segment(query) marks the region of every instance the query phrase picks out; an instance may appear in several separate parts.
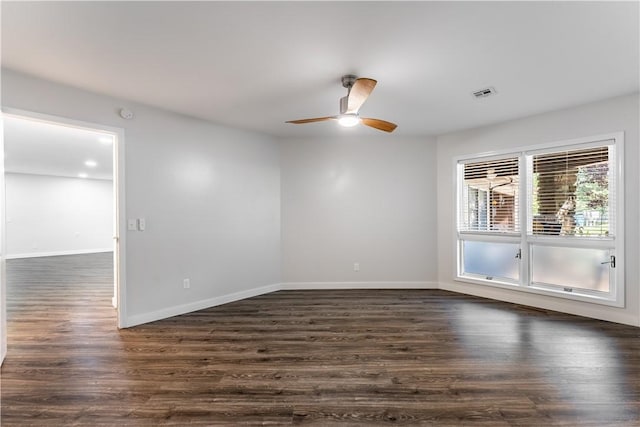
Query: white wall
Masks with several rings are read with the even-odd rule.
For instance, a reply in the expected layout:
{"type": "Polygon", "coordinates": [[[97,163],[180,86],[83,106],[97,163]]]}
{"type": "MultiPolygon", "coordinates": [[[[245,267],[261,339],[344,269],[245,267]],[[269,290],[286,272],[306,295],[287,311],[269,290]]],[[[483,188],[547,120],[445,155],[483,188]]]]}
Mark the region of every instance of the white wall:
{"type": "Polygon", "coordinates": [[[639,154],[639,99],[637,94],[611,99],[578,107],[544,114],[491,126],[443,135],[437,138],[438,152],[438,226],[439,280],[441,288],[512,302],[628,324],[640,325],[640,287],[639,274],[640,244],[639,169],[637,165],[639,154]],[[618,308],[477,285],[454,281],[456,262],[454,223],[455,219],[454,160],[456,156],[475,154],[609,133],[625,131],[625,159],[624,163],[625,195],[625,260],[618,264],[625,268],[626,284],[626,308],[618,308]]]}
{"type": "Polygon", "coordinates": [[[126,207],[127,218],[146,218],[147,231],[127,232],[125,253],[126,275],[126,305],[123,324],[127,326],[186,312],[254,293],[280,281],[280,181],[278,144],[270,137],[246,131],[232,129],[150,107],[95,94],[31,77],[5,69],[2,75],[2,106],[106,125],[125,129],[126,207]],[[135,113],[134,120],[124,120],[116,113],[124,105],[135,113]],[[191,289],[183,289],[183,278],[191,278],[191,289]]]}
{"type": "Polygon", "coordinates": [[[12,258],[109,251],[113,250],[113,181],[59,177],[39,175],[7,173],[5,177],[6,189],[6,218],[7,258],[12,258]]]}
{"type": "Polygon", "coordinates": [[[436,192],[436,147],[434,138],[402,138],[387,134],[373,134],[369,137],[312,138],[308,139],[291,138],[281,142],[283,280],[293,287],[338,287],[347,283],[351,286],[390,287],[437,287],[436,214],[433,203],[436,192]],[[360,272],[354,272],[354,263],[360,263],[360,272]]]}

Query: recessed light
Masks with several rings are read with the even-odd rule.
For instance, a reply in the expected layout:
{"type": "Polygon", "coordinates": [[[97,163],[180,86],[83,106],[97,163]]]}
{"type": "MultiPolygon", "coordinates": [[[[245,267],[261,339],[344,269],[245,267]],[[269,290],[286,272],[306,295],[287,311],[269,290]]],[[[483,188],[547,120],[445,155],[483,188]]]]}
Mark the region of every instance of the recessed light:
{"type": "Polygon", "coordinates": [[[95,167],[97,166],[97,162],[93,160],[87,160],[83,163],[87,166],[90,167],[95,167]]]}
{"type": "Polygon", "coordinates": [[[78,173],[78,177],[81,178],[87,178],[88,176],[88,174],[86,173],[78,173]]]}

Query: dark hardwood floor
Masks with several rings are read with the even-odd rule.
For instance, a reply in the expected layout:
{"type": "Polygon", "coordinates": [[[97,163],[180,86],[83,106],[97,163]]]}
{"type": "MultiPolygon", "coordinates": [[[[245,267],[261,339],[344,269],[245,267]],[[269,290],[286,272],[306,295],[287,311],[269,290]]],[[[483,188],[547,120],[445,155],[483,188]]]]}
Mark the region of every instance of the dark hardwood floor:
{"type": "Polygon", "coordinates": [[[115,311],[110,304],[112,292],[110,254],[8,261],[8,355],[1,371],[1,424],[7,426],[243,425],[332,425],[629,426],[640,426],[640,329],[440,291],[422,290],[282,291],[120,331],[116,329],[115,311]]]}

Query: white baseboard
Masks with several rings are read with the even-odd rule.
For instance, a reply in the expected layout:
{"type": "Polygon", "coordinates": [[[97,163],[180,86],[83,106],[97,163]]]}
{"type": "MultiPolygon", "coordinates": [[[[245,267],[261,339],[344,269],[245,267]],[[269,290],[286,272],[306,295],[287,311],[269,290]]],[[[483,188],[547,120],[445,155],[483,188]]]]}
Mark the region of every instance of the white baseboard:
{"type": "Polygon", "coordinates": [[[286,282],[280,284],[282,290],[325,290],[370,289],[438,289],[438,282],[416,281],[400,281],[396,282],[386,281],[370,281],[368,282],[286,282]]]}
{"type": "Polygon", "coordinates": [[[42,252],[38,252],[18,254],[7,254],[5,258],[8,259],[14,259],[29,258],[42,257],[57,256],[70,255],[89,254],[96,253],[113,252],[113,248],[100,248],[98,249],[92,249],[72,250],[62,251],[42,252]]]}
{"type": "Polygon", "coordinates": [[[501,292],[488,292],[482,289],[461,286],[454,284],[423,281],[392,282],[388,281],[372,282],[289,282],[273,284],[208,299],[166,308],[152,312],[129,316],[125,320],[122,327],[131,327],[232,302],[281,290],[333,290],[366,289],[439,289],[496,300],[556,311],[634,326],[638,326],[636,317],[620,313],[615,314],[603,312],[587,311],[575,304],[568,302],[547,301],[543,298],[533,298],[501,292]]]}
{"type": "Polygon", "coordinates": [[[280,290],[280,284],[273,284],[260,287],[208,299],[166,308],[152,312],[129,316],[128,315],[123,327],[131,327],[171,317],[196,311],[221,305],[240,300],[280,290]]]}
{"type": "Polygon", "coordinates": [[[440,282],[439,289],[457,293],[530,307],[554,311],[594,319],[601,320],[633,326],[638,326],[638,318],[634,315],[625,313],[618,309],[603,305],[599,305],[577,301],[527,293],[514,290],[508,290],[499,288],[483,286],[476,286],[463,283],[454,283],[440,282]]]}
{"type": "Polygon", "coordinates": [[[208,299],[166,308],[152,312],[129,316],[125,320],[122,327],[130,327],[200,310],[217,306],[236,301],[281,290],[310,290],[365,289],[438,289],[437,282],[424,282],[416,281],[414,282],[294,282],[273,284],[208,299]]]}

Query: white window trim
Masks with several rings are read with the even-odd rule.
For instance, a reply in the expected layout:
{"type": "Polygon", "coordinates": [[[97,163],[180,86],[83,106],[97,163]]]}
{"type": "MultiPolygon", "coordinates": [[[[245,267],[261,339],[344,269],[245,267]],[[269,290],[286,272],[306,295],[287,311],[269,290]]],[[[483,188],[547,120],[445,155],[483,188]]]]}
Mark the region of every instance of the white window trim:
{"type": "Polygon", "coordinates": [[[625,208],[624,203],[624,132],[609,133],[567,140],[563,140],[505,150],[499,150],[469,155],[453,157],[453,174],[455,222],[454,221],[455,260],[454,281],[470,283],[534,294],[549,296],[616,307],[625,307],[625,256],[624,252],[625,242],[624,219],[625,208]],[[528,235],[527,228],[529,209],[527,198],[528,190],[527,174],[525,174],[526,156],[547,152],[552,149],[562,148],[567,150],[600,146],[607,141],[613,141],[616,151],[615,159],[616,179],[615,233],[613,237],[535,236],[528,235]],[[460,211],[459,206],[461,199],[459,177],[459,163],[467,161],[476,161],[500,159],[509,156],[518,156],[520,160],[519,206],[523,207],[519,214],[520,232],[505,233],[495,232],[458,232],[460,211]],[[596,291],[582,290],[576,293],[530,283],[530,245],[535,244],[542,245],[613,249],[616,259],[614,289],[606,299],[596,291]],[[514,284],[460,274],[462,256],[461,252],[462,240],[509,242],[520,242],[522,247],[522,256],[520,264],[520,283],[514,284]]]}

